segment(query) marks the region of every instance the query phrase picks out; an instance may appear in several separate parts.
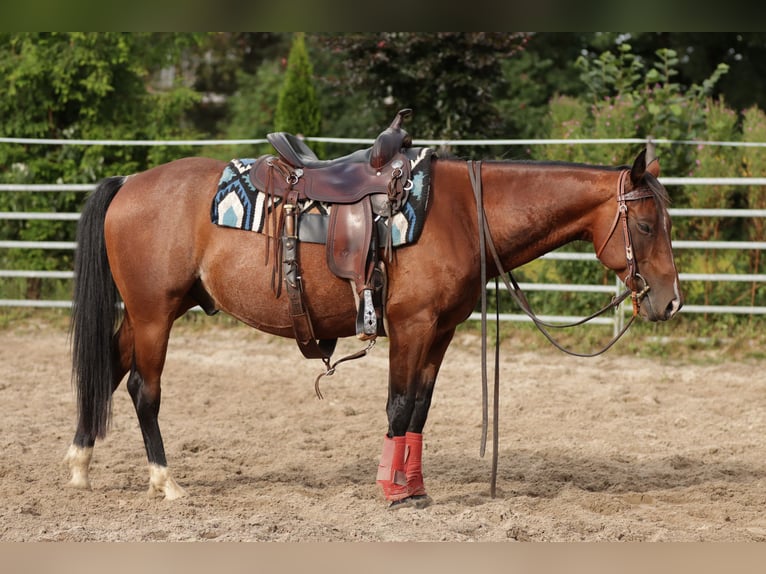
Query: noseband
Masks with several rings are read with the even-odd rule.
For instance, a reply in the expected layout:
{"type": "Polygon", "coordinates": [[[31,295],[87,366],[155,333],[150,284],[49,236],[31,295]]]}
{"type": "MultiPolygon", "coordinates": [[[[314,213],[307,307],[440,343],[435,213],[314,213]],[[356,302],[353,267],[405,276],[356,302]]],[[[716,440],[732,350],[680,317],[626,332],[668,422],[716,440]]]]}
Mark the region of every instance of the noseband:
{"type": "Polygon", "coordinates": [[[639,188],[626,192],[626,181],[630,170],[624,170],[620,172],[617,187],[617,194],[618,210],[609,232],[601,246],[596,250],[596,255],[599,260],[602,253],[621,221],[628,272],[625,283],[630,290],[634,317],[638,314],[641,301],[650,290],[650,286],[640,274],[634,257],[632,240],[628,222],[628,209],[627,202],[654,197],[654,193],[649,188],[639,188]],[[639,290],[639,280],[643,287],[639,290]]]}

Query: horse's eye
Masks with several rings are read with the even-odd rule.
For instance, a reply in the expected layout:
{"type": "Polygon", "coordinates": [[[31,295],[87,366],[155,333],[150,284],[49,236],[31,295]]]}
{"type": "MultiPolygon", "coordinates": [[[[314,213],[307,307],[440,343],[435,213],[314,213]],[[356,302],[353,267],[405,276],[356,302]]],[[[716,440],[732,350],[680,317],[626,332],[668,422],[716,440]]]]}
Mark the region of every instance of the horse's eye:
{"type": "Polygon", "coordinates": [[[638,222],[637,225],[638,229],[643,233],[647,234],[651,234],[652,230],[651,226],[650,225],[643,222],[638,222]]]}

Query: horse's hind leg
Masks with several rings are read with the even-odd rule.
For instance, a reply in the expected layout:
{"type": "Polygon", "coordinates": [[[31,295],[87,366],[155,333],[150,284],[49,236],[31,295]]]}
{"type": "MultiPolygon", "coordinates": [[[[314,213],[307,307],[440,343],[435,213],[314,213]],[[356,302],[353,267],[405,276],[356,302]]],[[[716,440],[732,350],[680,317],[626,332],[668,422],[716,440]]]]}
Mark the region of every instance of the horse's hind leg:
{"type": "Polygon", "coordinates": [[[148,494],[152,496],[164,496],[169,501],[186,495],[185,490],[179,486],[171,476],[168,470],[166,457],[158,420],[161,398],[161,375],[164,365],[172,320],[168,323],[164,318],[147,323],[141,323],[140,329],[134,326],[134,338],[135,344],[133,362],[127,384],[128,390],[134,404],[146,449],[150,478],[148,494]]]}
{"type": "MultiPolygon", "coordinates": [[[[83,489],[90,489],[89,469],[96,437],[89,429],[86,419],[86,413],[80,411],[78,423],[74,438],[64,458],[64,464],[68,466],[71,478],[66,486],[83,489]]],[[[112,381],[111,392],[114,392],[129,369],[133,352],[133,336],[129,321],[126,317],[112,340],[111,356],[114,366],[114,377],[112,381]]]]}

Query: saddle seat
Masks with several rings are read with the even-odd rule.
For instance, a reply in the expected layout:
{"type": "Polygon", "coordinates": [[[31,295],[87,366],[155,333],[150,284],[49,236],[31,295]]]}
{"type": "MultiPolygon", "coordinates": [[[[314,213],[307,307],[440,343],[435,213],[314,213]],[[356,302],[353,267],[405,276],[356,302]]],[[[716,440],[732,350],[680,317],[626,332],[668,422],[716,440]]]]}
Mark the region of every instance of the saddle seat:
{"type": "Polygon", "coordinates": [[[316,155],[303,140],[287,132],[275,132],[267,134],[267,139],[278,153],[282,160],[295,168],[321,169],[344,163],[352,163],[369,162],[372,167],[377,169],[381,168],[392,159],[401,149],[411,147],[412,140],[408,133],[401,127],[403,120],[411,115],[412,109],[406,108],[399,111],[389,127],[377,136],[372,148],[365,150],[358,150],[347,155],[328,160],[319,160],[316,155]]]}
{"type": "Polygon", "coordinates": [[[320,160],[302,139],[287,132],[275,132],[267,134],[267,139],[278,153],[280,158],[288,164],[295,168],[312,169],[320,169],[332,167],[338,164],[347,163],[363,163],[368,162],[369,150],[358,150],[344,156],[327,160],[320,160]]]}
{"type": "Polygon", "coordinates": [[[288,189],[294,189],[302,197],[325,203],[355,203],[367,195],[382,194],[391,195],[388,175],[394,172],[409,179],[407,160],[401,156],[401,149],[411,146],[412,141],[408,133],[401,128],[402,120],[411,114],[410,108],[399,111],[390,126],[378,136],[371,148],[359,150],[338,158],[327,160],[319,160],[316,155],[303,140],[287,132],[275,132],[267,134],[267,139],[277,152],[279,156],[264,156],[258,159],[251,169],[251,178],[256,188],[263,189],[268,183],[270,169],[280,162],[284,164],[282,171],[285,182],[273,182],[275,192],[280,195],[286,194],[288,189]],[[391,170],[383,169],[391,163],[391,170]]]}

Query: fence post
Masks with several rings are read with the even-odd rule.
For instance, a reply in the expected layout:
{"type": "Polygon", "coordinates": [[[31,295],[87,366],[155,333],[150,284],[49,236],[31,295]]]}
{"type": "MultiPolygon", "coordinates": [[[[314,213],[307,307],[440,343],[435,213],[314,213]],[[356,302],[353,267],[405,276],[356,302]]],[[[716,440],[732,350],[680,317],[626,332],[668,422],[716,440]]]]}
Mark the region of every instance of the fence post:
{"type": "Polygon", "coordinates": [[[646,139],[646,163],[648,164],[656,158],[656,145],[651,134],[646,139]]]}

